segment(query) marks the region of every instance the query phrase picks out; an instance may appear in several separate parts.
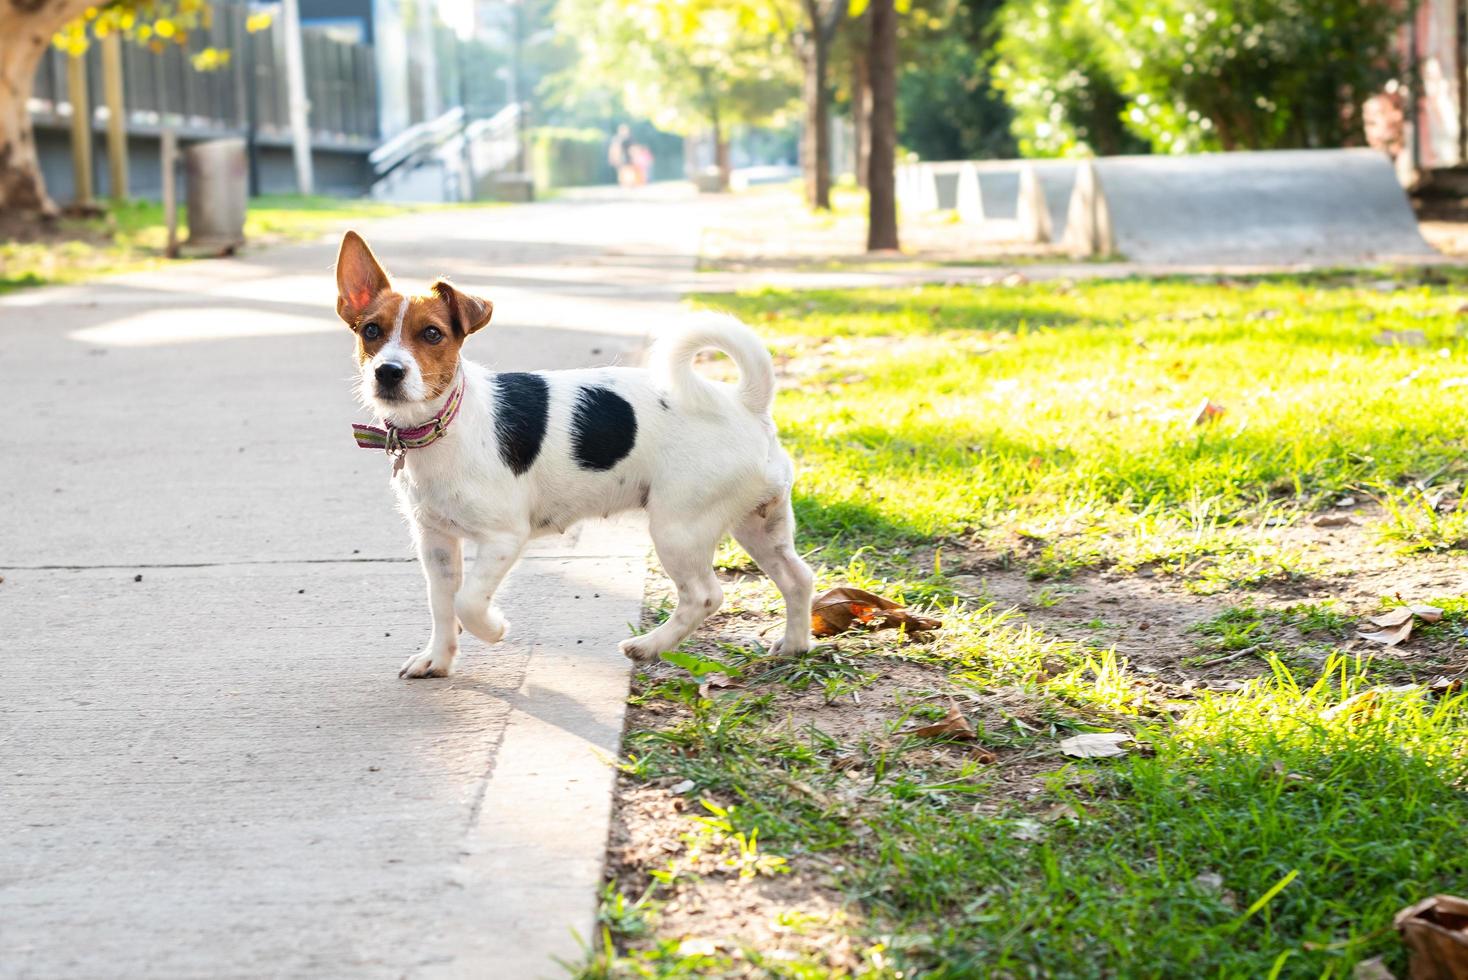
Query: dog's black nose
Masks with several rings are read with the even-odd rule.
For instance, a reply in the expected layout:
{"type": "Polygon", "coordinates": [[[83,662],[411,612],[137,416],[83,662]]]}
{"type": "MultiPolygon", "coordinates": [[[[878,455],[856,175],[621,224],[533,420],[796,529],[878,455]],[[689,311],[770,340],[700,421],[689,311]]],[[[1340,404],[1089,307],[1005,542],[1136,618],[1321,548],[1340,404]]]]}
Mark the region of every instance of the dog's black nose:
{"type": "Polygon", "coordinates": [[[379,385],[384,388],[391,388],[397,386],[405,378],[406,370],[402,364],[390,361],[380,364],[375,370],[375,377],[379,385]]]}

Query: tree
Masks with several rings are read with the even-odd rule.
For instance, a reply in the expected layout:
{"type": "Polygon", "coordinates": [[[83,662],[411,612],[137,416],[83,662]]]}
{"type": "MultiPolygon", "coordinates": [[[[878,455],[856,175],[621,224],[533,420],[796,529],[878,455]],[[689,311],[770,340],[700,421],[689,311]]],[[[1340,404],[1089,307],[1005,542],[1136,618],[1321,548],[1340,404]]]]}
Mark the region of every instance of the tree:
{"type": "Polygon", "coordinates": [[[1398,31],[1415,5],[1394,0],[1109,0],[1090,9],[1090,18],[1107,39],[1107,67],[1118,88],[1127,95],[1126,125],[1160,152],[1248,149],[1331,147],[1364,142],[1359,106],[1392,79],[1400,77],[1406,67],[1396,45],[1398,31]]]}
{"type": "Polygon", "coordinates": [[[1121,118],[1128,102],[1109,73],[1105,51],[1107,41],[1089,14],[1085,0],[1010,0],[998,14],[994,84],[1005,96],[1015,115],[1014,131],[1024,156],[1054,156],[1090,153],[1105,155],[1142,151],[1146,144],[1128,131],[1121,118]]]}
{"type": "Polygon", "coordinates": [[[793,19],[785,10],[782,0],[776,0],[773,7],[792,38],[803,69],[802,98],[805,116],[801,158],[804,170],[807,205],[815,209],[830,209],[830,148],[829,111],[831,99],[829,72],[833,44],[839,27],[847,15],[851,0],[798,0],[799,12],[793,19]]]}
{"type": "Polygon", "coordinates": [[[897,128],[896,104],[898,19],[893,0],[870,0],[870,45],[866,59],[871,93],[867,186],[869,193],[869,207],[867,251],[894,250],[899,246],[896,208],[895,175],[897,128]]]}
{"type": "Polygon", "coordinates": [[[621,87],[626,107],[667,131],[687,134],[706,127],[714,134],[722,184],[728,181],[728,140],[733,124],[755,125],[770,120],[790,104],[794,95],[793,56],[785,46],[772,7],[757,0],[621,0],[613,5],[596,0],[561,0],[555,14],[559,29],[576,40],[579,56],[569,80],[572,88],[585,90],[608,86],[621,87]]]}
{"type": "Polygon", "coordinates": [[[1014,157],[1019,153],[1012,131],[1013,113],[992,84],[992,46],[995,18],[1002,0],[958,0],[932,4],[932,9],[918,9],[905,19],[899,49],[898,113],[900,121],[900,144],[923,159],[940,160],[1014,157]]]}
{"type": "MultiPolygon", "coordinates": [[[[131,0],[98,9],[93,0],[0,0],[0,213],[53,215],[57,209],[45,191],[27,105],[40,61],[53,41],[75,55],[85,50],[89,37],[117,32],[134,41],[156,47],[186,41],[189,28],[207,20],[209,13],[205,0],[131,0]]],[[[213,66],[218,66],[219,52],[212,52],[213,66]]]]}
{"type": "Polygon", "coordinates": [[[1016,130],[1025,153],[1064,153],[1079,149],[1105,154],[1149,147],[1157,152],[1326,147],[1362,142],[1359,105],[1409,68],[1396,48],[1397,33],[1415,5],[1401,0],[1008,0],[1000,15],[995,80],[1016,112],[1016,130]]]}

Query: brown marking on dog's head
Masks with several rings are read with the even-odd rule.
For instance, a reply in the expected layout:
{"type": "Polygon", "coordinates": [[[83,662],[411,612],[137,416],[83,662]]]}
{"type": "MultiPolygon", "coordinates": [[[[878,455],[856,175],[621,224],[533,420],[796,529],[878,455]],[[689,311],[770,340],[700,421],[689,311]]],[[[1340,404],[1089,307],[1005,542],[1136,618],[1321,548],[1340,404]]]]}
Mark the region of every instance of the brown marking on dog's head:
{"type": "Polygon", "coordinates": [[[437,294],[407,298],[408,307],[402,321],[400,342],[409,355],[415,359],[421,372],[427,399],[435,398],[447,390],[454,380],[464,335],[454,328],[449,308],[437,294]]]}
{"type": "Polygon", "coordinates": [[[493,305],[487,300],[459,291],[443,278],[434,282],[429,293],[419,296],[405,296],[392,288],[388,277],[363,239],[351,230],[344,236],[337,264],[338,314],[357,334],[359,364],[365,366],[391,343],[401,347],[404,355],[414,359],[422,376],[425,401],[438,397],[453,383],[463,340],[489,322],[493,305]]]}

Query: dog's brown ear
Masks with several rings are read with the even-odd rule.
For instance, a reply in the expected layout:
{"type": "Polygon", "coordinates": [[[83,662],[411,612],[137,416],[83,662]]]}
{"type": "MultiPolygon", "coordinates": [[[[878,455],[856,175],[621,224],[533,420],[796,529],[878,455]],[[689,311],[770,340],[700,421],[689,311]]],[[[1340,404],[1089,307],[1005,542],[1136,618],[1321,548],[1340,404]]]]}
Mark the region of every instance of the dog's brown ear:
{"type": "Polygon", "coordinates": [[[339,293],[337,304],[338,315],[349,325],[355,327],[359,319],[378,294],[389,288],[389,280],[365,241],[354,231],[348,231],[343,238],[336,267],[336,275],[339,293]]]}
{"type": "Polygon", "coordinates": [[[458,290],[445,279],[441,278],[432,283],[432,288],[448,308],[451,323],[461,337],[471,334],[486,325],[491,319],[493,306],[490,301],[458,290]]]}

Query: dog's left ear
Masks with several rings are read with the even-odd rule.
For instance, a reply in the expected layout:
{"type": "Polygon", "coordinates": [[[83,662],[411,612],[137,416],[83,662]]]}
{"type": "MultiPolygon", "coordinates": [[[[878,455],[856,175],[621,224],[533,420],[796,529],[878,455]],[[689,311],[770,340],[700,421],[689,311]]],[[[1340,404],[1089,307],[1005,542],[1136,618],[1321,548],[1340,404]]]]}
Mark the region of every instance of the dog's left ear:
{"type": "Polygon", "coordinates": [[[356,327],[358,320],[379,294],[389,288],[389,279],[366,243],[356,231],[347,231],[341,244],[336,269],[339,294],[337,304],[338,315],[350,326],[356,327]]]}
{"type": "Polygon", "coordinates": [[[490,301],[459,291],[445,279],[440,278],[433,283],[431,287],[448,308],[450,319],[454,329],[463,337],[473,333],[487,324],[492,316],[493,306],[490,301]]]}

